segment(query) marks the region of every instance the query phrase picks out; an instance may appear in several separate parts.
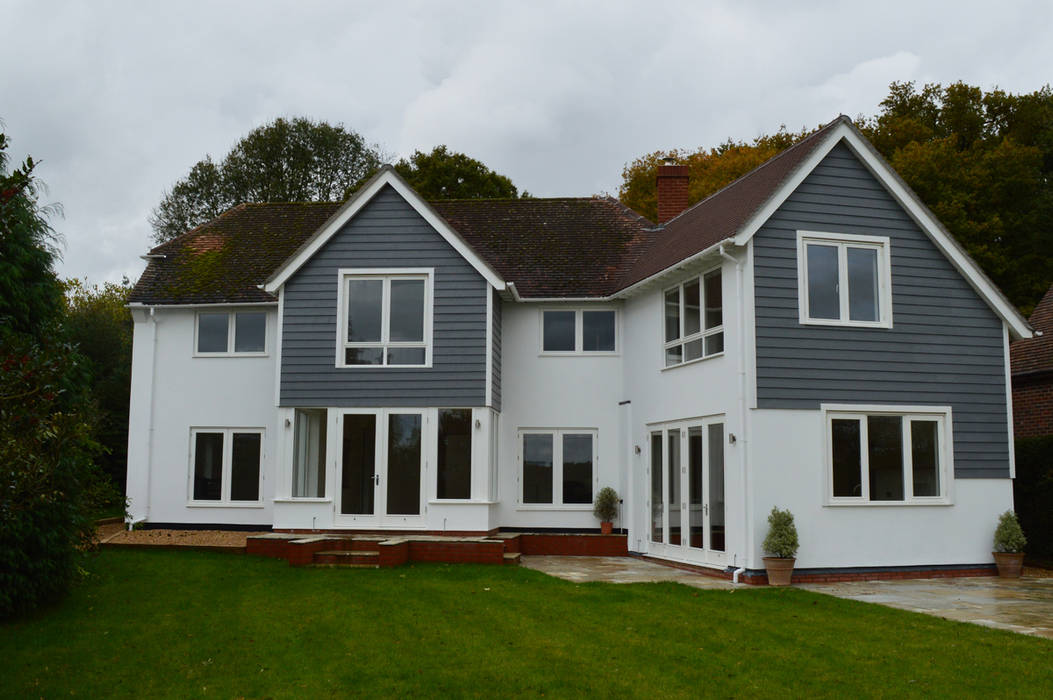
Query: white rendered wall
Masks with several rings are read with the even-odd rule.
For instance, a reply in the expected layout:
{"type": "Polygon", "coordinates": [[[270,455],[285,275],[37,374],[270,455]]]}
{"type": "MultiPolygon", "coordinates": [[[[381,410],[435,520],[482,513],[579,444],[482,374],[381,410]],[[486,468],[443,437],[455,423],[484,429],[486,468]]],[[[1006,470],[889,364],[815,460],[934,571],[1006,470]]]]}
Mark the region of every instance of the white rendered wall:
{"type": "Polygon", "coordinates": [[[763,568],[761,544],[767,531],[767,515],[773,506],[791,509],[801,539],[796,568],[943,565],[991,563],[992,536],[1000,513],[1013,507],[1011,479],[955,479],[952,486],[952,506],[825,506],[826,468],[822,414],[819,410],[753,410],[754,439],[751,448],[751,467],[755,490],[754,530],[757,534],[748,568],[763,568]]]}
{"type": "Polygon", "coordinates": [[[271,504],[275,481],[277,412],[274,405],[276,314],[274,307],[252,307],[252,311],[267,308],[267,355],[258,357],[194,357],[195,310],[158,308],[152,320],[146,311],[137,310],[132,314],[135,322],[129,431],[128,487],[133,521],[265,525],[272,523],[271,504]],[[239,428],[263,428],[261,506],[234,506],[190,505],[190,427],[239,428]],[[151,336],[156,321],[156,349],[151,336]],[[151,403],[153,430],[151,439],[150,426],[151,403]],[[153,389],[152,401],[150,395],[151,373],[153,389]]]}
{"type": "Polygon", "coordinates": [[[621,492],[625,501],[623,517],[628,517],[630,551],[647,551],[649,512],[646,503],[651,488],[647,471],[649,464],[650,425],[664,422],[723,415],[725,426],[725,516],[727,561],[729,565],[740,565],[747,549],[744,530],[741,440],[732,445],[726,441],[729,434],[740,436],[744,433],[739,415],[739,395],[738,356],[742,346],[739,340],[737,315],[741,309],[737,297],[736,264],[718,258],[629,300],[624,307],[625,330],[624,399],[631,400],[631,439],[624,450],[631,471],[625,477],[632,482],[632,488],[621,492]],[[692,276],[721,266],[725,349],[723,354],[677,367],[664,369],[664,325],[663,302],[664,290],[692,276]]]}
{"type": "MultiPolygon", "coordinates": [[[[555,507],[522,504],[518,430],[532,428],[572,428],[597,430],[598,465],[594,474],[593,494],[605,486],[613,486],[620,494],[624,494],[624,443],[619,403],[623,398],[623,351],[614,356],[541,356],[541,308],[620,308],[610,304],[541,304],[504,302],[502,321],[502,409],[499,422],[499,502],[495,508],[496,526],[551,528],[599,528],[599,523],[593,515],[591,506],[555,507]]],[[[632,331],[626,328],[623,314],[619,312],[617,345],[623,347],[632,331]]]]}

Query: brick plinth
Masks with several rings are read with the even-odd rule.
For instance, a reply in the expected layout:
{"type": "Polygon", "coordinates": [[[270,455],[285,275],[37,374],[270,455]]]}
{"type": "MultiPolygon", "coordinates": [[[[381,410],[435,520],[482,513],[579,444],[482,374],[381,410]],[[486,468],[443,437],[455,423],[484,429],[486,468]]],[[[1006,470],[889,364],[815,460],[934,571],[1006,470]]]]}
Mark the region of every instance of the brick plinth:
{"type": "Polygon", "coordinates": [[[627,535],[522,533],[519,538],[519,551],[526,555],[591,556],[627,556],[627,535]]]}

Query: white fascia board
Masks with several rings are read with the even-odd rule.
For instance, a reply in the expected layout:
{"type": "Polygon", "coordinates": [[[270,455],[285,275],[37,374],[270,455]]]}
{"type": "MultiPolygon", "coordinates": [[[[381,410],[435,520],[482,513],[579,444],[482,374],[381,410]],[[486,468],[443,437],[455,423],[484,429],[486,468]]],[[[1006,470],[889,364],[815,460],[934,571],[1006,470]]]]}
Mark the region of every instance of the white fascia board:
{"type": "Polygon", "coordinates": [[[628,298],[669,274],[674,273],[706,257],[719,254],[721,248],[730,244],[734,246],[739,245],[729,238],[718,242],[701,251],[690,256],[619,291],[612,295],[608,299],[628,298]]]}
{"type": "Polygon", "coordinates": [[[734,237],[735,245],[745,245],[764,224],[836,145],[843,141],[911,217],[980,296],[1007,324],[1016,338],[1031,338],[1033,333],[1027,322],[931,212],[917,197],[899,176],[853,126],[843,122],[832,130],[798,169],[734,237]]]}
{"type": "Polygon", "coordinates": [[[275,307],[279,306],[279,300],[271,302],[226,302],[204,303],[176,304],[146,304],[139,302],[126,303],[125,307],[131,309],[186,309],[209,308],[232,307],[275,307]]]}
{"type": "Polygon", "coordinates": [[[496,289],[504,289],[504,281],[471,247],[467,242],[442,219],[428,203],[424,200],[389,166],[385,166],[382,170],[339,210],[287,261],[261,287],[272,294],[279,288],[350,220],[386,185],[390,185],[419,214],[478,272],[496,289]]]}

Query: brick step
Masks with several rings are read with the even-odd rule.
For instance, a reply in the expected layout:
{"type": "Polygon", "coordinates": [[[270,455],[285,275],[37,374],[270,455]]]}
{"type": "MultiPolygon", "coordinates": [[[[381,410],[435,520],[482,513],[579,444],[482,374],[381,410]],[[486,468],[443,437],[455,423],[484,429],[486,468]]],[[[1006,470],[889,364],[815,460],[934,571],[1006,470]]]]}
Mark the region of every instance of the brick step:
{"type": "Polygon", "coordinates": [[[518,552],[504,552],[503,557],[504,561],[502,562],[506,565],[519,565],[521,562],[521,554],[518,552]]]}
{"type": "Polygon", "coordinates": [[[315,565],[368,568],[379,568],[379,553],[374,551],[331,550],[314,552],[313,561],[315,565]]]}

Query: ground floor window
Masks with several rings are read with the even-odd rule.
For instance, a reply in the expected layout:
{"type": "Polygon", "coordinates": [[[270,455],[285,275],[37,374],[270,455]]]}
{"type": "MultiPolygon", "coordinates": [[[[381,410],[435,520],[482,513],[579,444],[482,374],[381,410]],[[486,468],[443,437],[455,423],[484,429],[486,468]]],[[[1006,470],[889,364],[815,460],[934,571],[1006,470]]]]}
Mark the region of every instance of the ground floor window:
{"type": "Polygon", "coordinates": [[[191,432],[192,453],[191,458],[191,501],[204,503],[258,503],[261,499],[262,429],[224,428],[194,428],[191,432]]]}
{"type": "Polygon", "coordinates": [[[296,409],[294,421],[294,445],[292,471],[292,498],[324,498],[326,485],[325,463],[327,432],[327,418],[325,409],[296,409]]]}
{"type": "Polygon", "coordinates": [[[522,492],[522,503],[527,505],[584,506],[592,503],[593,497],[594,477],[596,473],[596,440],[597,432],[593,429],[532,429],[519,431],[522,492]]]}
{"type": "Polygon", "coordinates": [[[437,499],[469,499],[471,495],[472,427],[472,409],[439,409],[438,414],[437,499]]]}
{"type": "Polygon", "coordinates": [[[826,426],[828,446],[829,488],[832,503],[928,503],[948,499],[947,483],[950,476],[951,452],[946,435],[950,424],[950,409],[872,410],[853,410],[850,406],[826,409],[826,426]]]}

